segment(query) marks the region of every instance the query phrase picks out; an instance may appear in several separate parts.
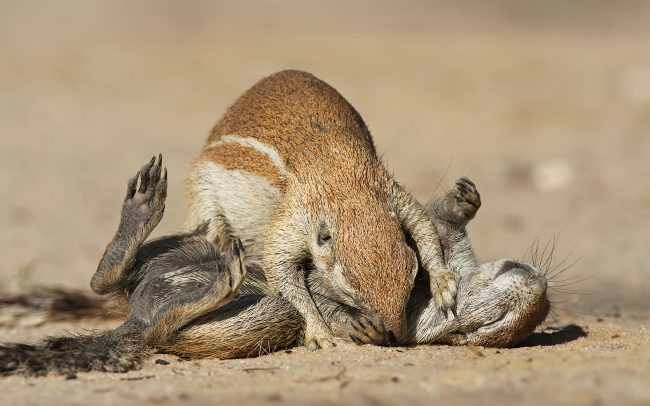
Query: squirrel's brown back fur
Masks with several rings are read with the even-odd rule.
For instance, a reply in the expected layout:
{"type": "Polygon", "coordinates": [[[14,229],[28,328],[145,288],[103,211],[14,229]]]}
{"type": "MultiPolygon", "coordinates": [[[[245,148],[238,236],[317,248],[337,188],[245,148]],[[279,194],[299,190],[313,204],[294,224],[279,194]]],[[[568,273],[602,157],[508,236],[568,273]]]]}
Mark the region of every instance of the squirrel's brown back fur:
{"type": "Polygon", "coordinates": [[[214,127],[207,143],[217,141],[222,135],[233,134],[255,138],[268,145],[273,146],[284,160],[288,170],[297,174],[310,174],[315,168],[330,165],[328,169],[333,170],[347,166],[351,173],[358,172],[353,165],[364,164],[376,165],[378,163],[372,139],[364,122],[356,110],[333,88],[309,73],[292,70],[287,70],[272,75],[260,81],[243,94],[228,110],[214,127]]]}

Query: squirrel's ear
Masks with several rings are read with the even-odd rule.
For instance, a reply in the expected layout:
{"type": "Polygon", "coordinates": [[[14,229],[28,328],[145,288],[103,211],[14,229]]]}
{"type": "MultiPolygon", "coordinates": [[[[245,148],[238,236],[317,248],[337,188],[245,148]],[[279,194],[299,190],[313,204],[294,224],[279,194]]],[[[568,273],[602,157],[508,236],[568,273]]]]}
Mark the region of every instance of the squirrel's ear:
{"type": "Polygon", "coordinates": [[[325,223],[326,222],[321,222],[319,228],[317,239],[318,246],[322,246],[326,244],[330,241],[332,237],[329,228],[325,223]]]}

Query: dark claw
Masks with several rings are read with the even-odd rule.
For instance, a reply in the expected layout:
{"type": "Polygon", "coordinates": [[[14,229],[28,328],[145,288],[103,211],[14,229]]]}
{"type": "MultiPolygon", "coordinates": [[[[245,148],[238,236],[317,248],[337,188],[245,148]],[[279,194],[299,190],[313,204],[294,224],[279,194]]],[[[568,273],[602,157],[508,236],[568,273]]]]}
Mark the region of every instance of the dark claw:
{"type": "MultiPolygon", "coordinates": [[[[358,336],[354,336],[358,341],[363,344],[365,341],[360,338],[359,337],[359,336],[366,337],[367,341],[371,341],[370,339],[365,332],[363,326],[359,321],[353,320],[352,319],[351,324],[352,328],[358,333],[358,336]]],[[[355,340],[355,343],[360,344],[356,342],[355,340]]]]}
{"type": "Polygon", "coordinates": [[[146,191],[149,183],[150,173],[151,168],[154,163],[156,159],[155,155],[146,165],[144,165],[140,171],[140,187],[138,191],[139,193],[144,194],[146,191]]]}
{"type": "Polygon", "coordinates": [[[355,338],[354,342],[358,344],[357,340],[364,344],[373,344],[380,345],[384,344],[386,336],[385,330],[380,320],[374,320],[369,317],[361,317],[357,318],[352,318],[347,321],[349,328],[349,336],[355,338]]]}
{"type": "Polygon", "coordinates": [[[168,169],[164,168],[162,177],[161,178],[158,182],[156,191],[158,196],[159,196],[159,200],[163,200],[166,198],[167,194],[167,170],[168,169]]]}
{"type": "Polygon", "coordinates": [[[472,187],[475,187],[475,184],[469,178],[465,177],[461,177],[457,182],[457,184],[462,183],[469,185],[472,187]]]}
{"type": "Polygon", "coordinates": [[[136,186],[138,179],[140,175],[140,172],[138,171],[135,176],[132,177],[128,180],[127,187],[126,199],[132,199],[134,196],[136,192],[136,186]]]}
{"type": "Polygon", "coordinates": [[[159,180],[157,182],[153,199],[150,200],[150,205],[154,207],[164,204],[167,194],[167,172],[166,168],[164,168],[162,176],[158,175],[159,180]]]}
{"type": "Polygon", "coordinates": [[[350,339],[357,345],[363,345],[363,342],[359,339],[356,337],[352,335],[349,335],[350,339]]]}
{"type": "Polygon", "coordinates": [[[153,165],[151,166],[149,176],[149,183],[153,185],[157,185],[160,179],[162,164],[162,156],[160,153],[159,156],[155,160],[153,165]]]}
{"type": "Polygon", "coordinates": [[[373,320],[368,320],[369,325],[378,333],[383,336],[385,331],[385,329],[380,329],[371,321],[373,320]]]}

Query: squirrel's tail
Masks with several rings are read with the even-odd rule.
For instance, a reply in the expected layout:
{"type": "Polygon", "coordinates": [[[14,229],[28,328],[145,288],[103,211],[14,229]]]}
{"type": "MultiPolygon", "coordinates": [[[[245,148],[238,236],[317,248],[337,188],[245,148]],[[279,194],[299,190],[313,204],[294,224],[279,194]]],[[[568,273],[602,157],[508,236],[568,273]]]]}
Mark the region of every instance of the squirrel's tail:
{"type": "Polygon", "coordinates": [[[114,372],[124,372],[140,368],[145,360],[153,351],[140,338],[140,334],[135,330],[123,325],[118,329],[93,335],[76,335],[53,337],[49,337],[37,344],[0,344],[0,376],[16,375],[41,376],[51,373],[64,374],[93,371],[114,372]]]}

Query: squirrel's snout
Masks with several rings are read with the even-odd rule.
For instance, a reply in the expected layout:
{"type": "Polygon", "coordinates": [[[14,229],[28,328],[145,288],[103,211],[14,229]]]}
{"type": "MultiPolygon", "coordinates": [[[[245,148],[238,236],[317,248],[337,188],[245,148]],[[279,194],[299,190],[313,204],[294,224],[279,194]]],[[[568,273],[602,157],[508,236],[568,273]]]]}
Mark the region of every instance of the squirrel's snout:
{"type": "Polygon", "coordinates": [[[545,293],[547,289],[548,284],[547,279],[543,274],[539,273],[535,273],[530,276],[528,280],[528,284],[532,287],[536,288],[539,291],[545,293]]]}

